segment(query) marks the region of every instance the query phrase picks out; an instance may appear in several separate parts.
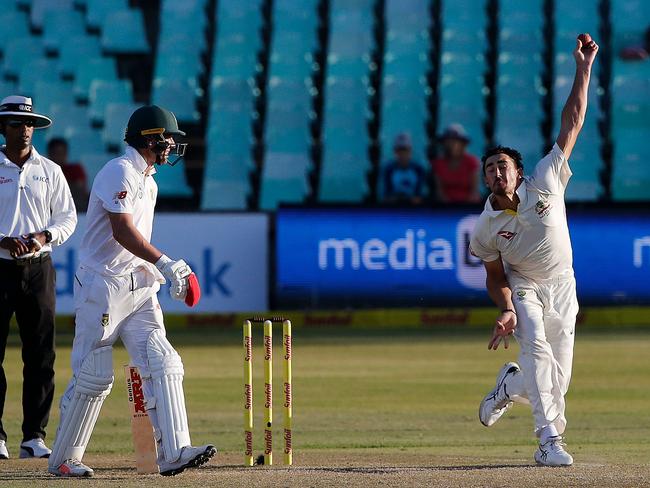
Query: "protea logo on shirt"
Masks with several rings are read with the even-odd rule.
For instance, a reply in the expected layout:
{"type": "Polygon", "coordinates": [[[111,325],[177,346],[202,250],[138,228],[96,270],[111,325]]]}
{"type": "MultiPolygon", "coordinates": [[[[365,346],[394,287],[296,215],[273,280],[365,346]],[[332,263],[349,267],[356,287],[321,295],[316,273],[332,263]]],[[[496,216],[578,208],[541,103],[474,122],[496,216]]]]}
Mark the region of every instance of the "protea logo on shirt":
{"type": "Polygon", "coordinates": [[[525,299],[526,291],[522,290],[520,290],[516,292],[517,298],[518,301],[522,301],[525,299]]]}

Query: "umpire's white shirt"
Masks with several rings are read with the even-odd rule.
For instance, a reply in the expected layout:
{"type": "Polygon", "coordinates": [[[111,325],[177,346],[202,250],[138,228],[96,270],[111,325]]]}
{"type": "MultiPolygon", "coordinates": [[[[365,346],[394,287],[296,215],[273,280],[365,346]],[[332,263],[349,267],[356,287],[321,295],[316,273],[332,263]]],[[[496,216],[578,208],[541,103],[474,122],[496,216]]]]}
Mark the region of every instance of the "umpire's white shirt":
{"type": "Polygon", "coordinates": [[[132,146],[127,146],[125,154],[108,162],[97,174],[92,185],[86,219],[86,230],[80,248],[80,265],[102,275],[111,276],[119,276],[131,273],[138,268],[146,268],[163,283],[164,281],[155,266],[142,259],[135,256],[114,239],[109,213],[127,213],[132,215],[134,225],[147,241],[151,240],[154,212],[157,195],[157,185],[152,176],[156,172],[154,167],[146,174],[147,164],[143,157],[132,146]]]}
{"type": "MultiPolygon", "coordinates": [[[[7,158],[4,145],[0,150],[0,239],[8,236],[15,237],[32,232],[40,232],[47,229],[52,233],[52,242],[43,246],[42,252],[51,252],[52,246],[62,245],[74,231],[77,223],[76,211],[69,187],[61,169],[57,164],[40,155],[33,147],[29,159],[20,167],[7,158]]],[[[0,259],[13,259],[7,249],[0,249],[0,259]]]]}
{"type": "Polygon", "coordinates": [[[556,143],[552,149],[537,165],[531,176],[526,176],[516,191],[520,201],[516,212],[509,210],[493,210],[489,197],[474,229],[470,243],[471,252],[484,261],[490,262],[502,257],[509,281],[526,280],[540,283],[562,276],[572,276],[572,252],[564,202],[564,193],[569,179],[572,173],[561,149],[556,143]]]}

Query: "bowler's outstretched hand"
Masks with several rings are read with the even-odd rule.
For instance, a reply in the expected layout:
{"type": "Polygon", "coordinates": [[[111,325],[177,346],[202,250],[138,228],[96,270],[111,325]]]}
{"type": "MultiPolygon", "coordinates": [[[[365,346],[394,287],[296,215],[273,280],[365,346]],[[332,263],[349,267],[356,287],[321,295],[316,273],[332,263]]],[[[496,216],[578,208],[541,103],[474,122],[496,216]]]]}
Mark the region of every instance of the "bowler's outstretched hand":
{"type": "Polygon", "coordinates": [[[517,317],[515,313],[508,311],[504,312],[497,318],[493,333],[488,346],[488,349],[493,350],[497,350],[500,343],[503,342],[506,350],[509,346],[509,338],[513,333],[517,325],[517,317]]]}
{"type": "Polygon", "coordinates": [[[573,52],[574,57],[578,66],[591,66],[599,49],[599,47],[587,32],[578,36],[576,40],[576,47],[573,52]]]}

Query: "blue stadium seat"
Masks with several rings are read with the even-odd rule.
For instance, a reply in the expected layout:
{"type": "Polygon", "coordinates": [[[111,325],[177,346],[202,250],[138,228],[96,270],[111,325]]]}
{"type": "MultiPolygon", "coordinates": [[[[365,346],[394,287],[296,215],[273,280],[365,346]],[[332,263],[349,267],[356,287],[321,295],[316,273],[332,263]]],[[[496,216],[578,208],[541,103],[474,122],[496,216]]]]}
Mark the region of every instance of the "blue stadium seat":
{"type": "Polygon", "coordinates": [[[243,35],[248,38],[259,38],[259,31],[262,22],[261,11],[261,0],[253,0],[245,2],[238,0],[222,0],[217,3],[216,19],[218,24],[217,32],[217,36],[227,36],[234,33],[238,33],[243,35]]]}
{"type": "Polygon", "coordinates": [[[62,103],[55,103],[50,105],[49,110],[47,114],[53,122],[51,127],[48,130],[47,139],[54,137],[65,137],[66,132],[71,128],[88,126],[90,123],[86,107],[75,105],[70,105],[62,103]]]}
{"type": "Polygon", "coordinates": [[[64,136],[69,145],[69,157],[71,161],[80,161],[83,154],[94,153],[101,149],[101,132],[99,129],[95,129],[88,125],[85,126],[80,125],[76,126],[70,126],[65,131],[64,136]]]}
{"type": "Polygon", "coordinates": [[[101,26],[102,34],[101,44],[105,52],[117,54],[137,54],[148,53],[150,49],[145,33],[144,26],[144,18],[141,10],[137,9],[127,9],[109,12],[104,19],[101,26]]]}
{"type": "Polygon", "coordinates": [[[485,141],[482,127],[486,119],[484,96],[486,92],[484,76],[487,67],[483,49],[476,49],[476,46],[484,46],[486,42],[485,30],[488,22],[485,0],[466,0],[455,2],[443,1],[441,10],[442,34],[442,41],[440,49],[440,75],[438,85],[438,133],[442,132],[450,124],[458,123],[464,127],[471,139],[469,151],[475,154],[482,152],[485,141]]]}
{"type": "Polygon", "coordinates": [[[196,84],[196,78],[176,79],[166,79],[155,79],[153,84],[152,103],[157,105],[164,106],[175,114],[179,122],[194,123],[200,121],[200,114],[196,108],[197,98],[202,95],[202,91],[196,84]]]}
{"type": "Polygon", "coordinates": [[[106,17],[113,12],[118,11],[128,10],[128,0],[86,0],[86,22],[89,27],[96,30],[101,28],[106,17]]]}
{"type": "Polygon", "coordinates": [[[413,141],[413,157],[423,164],[426,160],[425,148],[427,143],[426,124],[428,118],[427,101],[430,92],[426,82],[426,75],[430,68],[429,53],[431,48],[428,29],[432,19],[428,1],[410,0],[403,2],[395,0],[386,2],[386,27],[387,27],[382,88],[380,137],[382,142],[381,164],[385,163],[392,155],[393,140],[396,134],[406,132],[411,134],[413,141]]]}
{"type": "Polygon", "coordinates": [[[45,55],[45,53],[40,38],[33,36],[12,38],[8,40],[4,47],[3,72],[5,76],[17,77],[20,69],[23,65],[26,59],[38,59],[45,55]]]}
{"type": "Polygon", "coordinates": [[[210,180],[225,181],[234,181],[247,182],[253,169],[253,165],[249,157],[226,153],[222,153],[211,157],[208,156],[209,163],[206,164],[205,178],[210,180]]]}
{"type": "Polygon", "coordinates": [[[10,40],[29,37],[30,33],[27,15],[21,11],[7,9],[0,12],[0,25],[5,26],[0,31],[0,52],[5,52],[8,44],[10,40]]]}
{"type": "Polygon", "coordinates": [[[194,193],[188,184],[185,172],[185,165],[183,159],[173,166],[164,165],[157,167],[157,171],[155,177],[158,187],[158,197],[191,197],[194,193]]]}
{"type": "MultiPolygon", "coordinates": [[[[73,0],[31,0],[30,19],[31,23],[36,29],[41,30],[50,23],[56,20],[60,20],[63,19],[56,14],[63,12],[73,12],[73,0]]],[[[64,27],[69,27],[68,23],[61,26],[64,27]]]]}
{"type": "Polygon", "coordinates": [[[613,26],[613,52],[618,53],[621,48],[633,45],[637,45],[642,44],[643,34],[648,27],[648,22],[650,18],[650,3],[645,0],[612,0],[610,16],[613,26]]]}
{"type": "Polygon", "coordinates": [[[115,154],[104,152],[91,152],[93,151],[80,154],[78,158],[72,159],[81,163],[84,167],[87,176],[89,189],[91,187],[96,175],[107,162],[116,157],[115,154]]]}
{"type": "Polygon", "coordinates": [[[209,180],[205,183],[202,195],[201,210],[246,210],[247,206],[247,199],[250,193],[250,187],[247,182],[239,181],[229,181],[209,180]]]}
{"type": "Polygon", "coordinates": [[[47,18],[43,25],[43,45],[46,51],[51,52],[58,53],[62,45],[71,37],[81,37],[86,36],[84,21],[82,13],[75,10],[68,10],[63,9],[55,9],[47,12],[47,18]]]}
{"type": "Polygon", "coordinates": [[[29,63],[23,63],[20,68],[18,75],[18,88],[21,93],[28,94],[33,94],[35,89],[35,84],[40,81],[46,78],[48,73],[56,73],[56,60],[50,58],[43,57],[29,60],[29,63]]]}
{"type": "Polygon", "coordinates": [[[303,202],[308,193],[307,183],[305,178],[298,178],[292,179],[284,178],[263,178],[262,182],[260,200],[260,210],[274,210],[281,204],[286,203],[293,204],[303,202]]]}
{"type": "Polygon", "coordinates": [[[261,0],[242,2],[238,0],[222,0],[217,2],[214,14],[217,26],[212,59],[212,78],[210,86],[210,107],[208,111],[206,159],[201,206],[203,210],[220,209],[246,209],[250,187],[248,175],[252,167],[251,160],[253,100],[260,94],[253,91],[253,77],[257,70],[257,54],[261,43],[260,28],[262,24],[261,0]]]}
{"type": "Polygon", "coordinates": [[[91,84],[97,80],[109,82],[115,82],[118,80],[117,75],[117,70],[115,60],[109,57],[100,57],[98,58],[87,59],[77,65],[74,76],[73,91],[75,98],[82,101],[88,100],[90,95],[91,84]]]}
{"type": "MultiPolygon", "coordinates": [[[[204,70],[204,66],[200,58],[200,53],[187,52],[179,55],[177,47],[174,48],[174,52],[167,52],[159,46],[158,53],[156,57],[154,75],[154,79],[165,79],[170,80],[190,78],[195,80],[195,86],[199,75],[203,74],[204,70]]],[[[185,38],[177,37],[176,39],[180,40],[185,38]]],[[[184,40],[189,41],[189,39],[184,40]]]]}
{"type": "Polygon", "coordinates": [[[0,80],[0,95],[1,93],[3,98],[11,94],[17,94],[18,90],[16,85],[14,82],[7,80],[0,80]]]}
{"type": "MultiPolygon", "coordinates": [[[[99,39],[95,36],[85,36],[72,36],[64,39],[59,49],[58,71],[61,76],[70,78],[83,69],[82,66],[92,62],[101,57],[101,49],[99,39]]],[[[115,68],[112,69],[112,78],[116,78],[115,68]]],[[[89,81],[87,87],[84,91],[86,95],[89,87],[89,81]]]]}
{"type": "Polygon", "coordinates": [[[487,18],[486,11],[486,0],[457,0],[455,1],[445,1],[441,2],[441,16],[444,27],[462,30],[469,32],[484,31],[486,27],[487,18]]]}
{"type": "Polygon", "coordinates": [[[110,103],[125,103],[133,101],[133,90],[130,80],[120,80],[112,81],[97,79],[91,82],[89,98],[89,113],[90,117],[93,122],[103,122],[105,113],[106,106],[110,103]]]}
{"type": "Polygon", "coordinates": [[[39,81],[34,84],[34,103],[39,106],[41,110],[48,112],[50,111],[50,107],[55,104],[74,105],[74,100],[70,83],[54,79],[50,81],[39,81]]]}
{"type": "Polygon", "coordinates": [[[102,141],[108,147],[113,147],[122,150],[125,144],[124,140],[126,127],[128,120],[131,115],[140,105],[132,103],[120,103],[112,102],[106,105],[104,119],[104,126],[102,130],[102,141]]]}

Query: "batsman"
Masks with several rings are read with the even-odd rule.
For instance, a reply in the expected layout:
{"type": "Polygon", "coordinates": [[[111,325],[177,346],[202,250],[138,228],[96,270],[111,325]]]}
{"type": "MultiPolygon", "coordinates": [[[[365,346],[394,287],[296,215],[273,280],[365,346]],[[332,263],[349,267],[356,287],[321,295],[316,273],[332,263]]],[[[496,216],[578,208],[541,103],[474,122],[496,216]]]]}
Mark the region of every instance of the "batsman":
{"type": "Polygon", "coordinates": [[[159,106],[145,106],[137,109],[129,119],[125,137],[127,148],[123,155],[108,162],[97,175],[92,186],[87,213],[87,227],[80,249],[80,263],[74,278],[75,334],[71,357],[73,375],[60,401],[60,422],[47,471],[57,476],[88,477],[93,475],[93,470],[81,462],[104,400],[110,392],[114,380],[112,354],[113,343],[120,337],[133,363],[141,372],[147,411],[153,427],[158,450],[157,461],[161,475],[173,475],[206,462],[217,453],[213,444],[194,448],[191,444],[182,383],[184,371],[181,359],[166,337],[163,316],[157,297],[161,284],[169,280],[171,297],[194,306],[200,297],[198,283],[189,266],[183,260],[173,261],[150,243],[157,192],[154,176],[157,167],[167,164],[174,165],[184,153],[187,145],[176,143],[174,137],[186,135],[179,129],[175,115],[159,106]]]}

